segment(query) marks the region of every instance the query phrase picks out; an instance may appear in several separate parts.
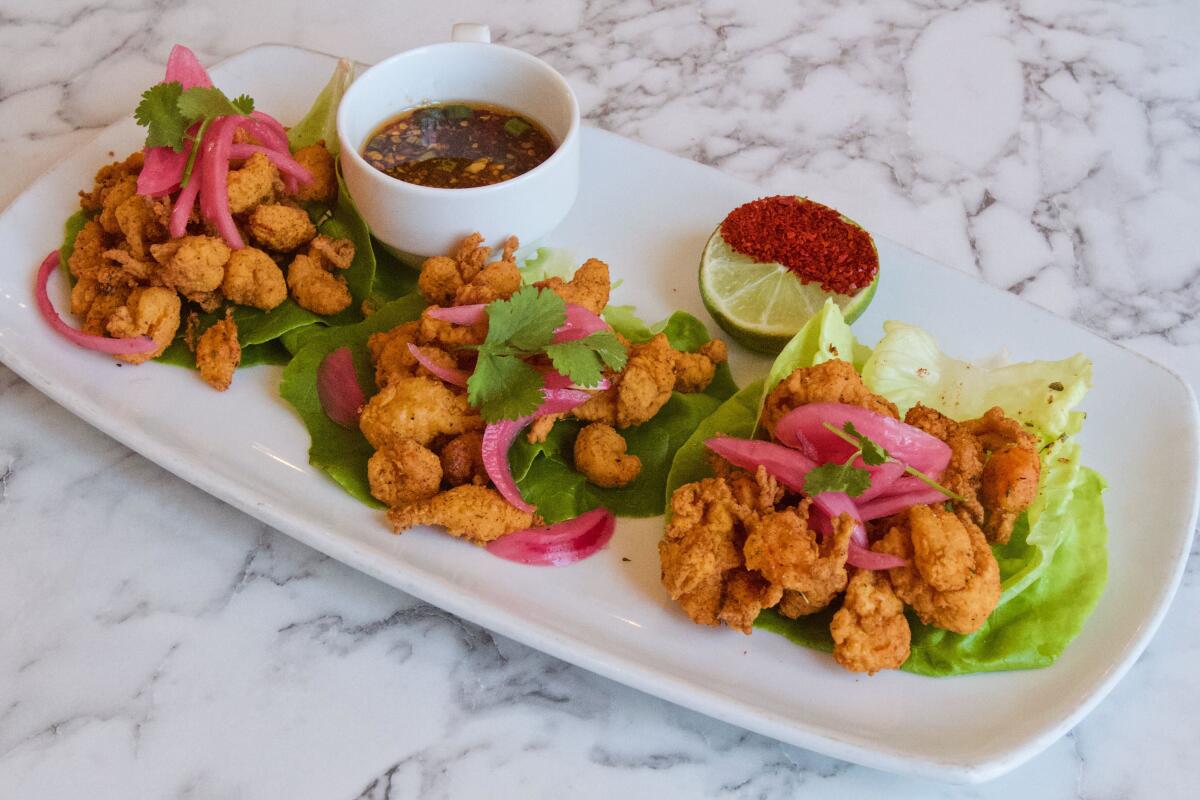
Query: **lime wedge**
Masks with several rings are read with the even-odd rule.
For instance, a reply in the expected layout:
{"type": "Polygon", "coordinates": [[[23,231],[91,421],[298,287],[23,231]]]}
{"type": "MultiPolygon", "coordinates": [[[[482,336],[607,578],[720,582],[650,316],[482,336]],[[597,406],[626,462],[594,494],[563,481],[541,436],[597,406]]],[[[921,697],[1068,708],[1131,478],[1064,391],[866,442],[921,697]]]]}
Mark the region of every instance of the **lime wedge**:
{"type": "Polygon", "coordinates": [[[719,225],[706,244],[700,264],[699,282],[702,299],[709,313],[732,338],[750,349],[768,353],[778,353],[804,324],[821,309],[828,297],[839,306],[847,323],[851,323],[865,311],[874,296],[878,282],[878,272],[872,283],[854,295],[844,295],[825,291],[817,283],[805,283],[792,271],[777,263],[761,263],[732,249],[721,235],[719,225]]]}

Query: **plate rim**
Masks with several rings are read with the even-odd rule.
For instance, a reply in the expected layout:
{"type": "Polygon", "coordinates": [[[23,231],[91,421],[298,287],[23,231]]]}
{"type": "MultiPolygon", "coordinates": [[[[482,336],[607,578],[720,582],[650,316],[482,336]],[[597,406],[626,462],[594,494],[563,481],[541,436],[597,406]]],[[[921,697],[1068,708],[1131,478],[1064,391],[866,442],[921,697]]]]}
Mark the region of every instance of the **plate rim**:
{"type": "MultiPolygon", "coordinates": [[[[989,291],[1005,294],[1059,324],[1067,323],[1099,342],[1117,348],[1158,370],[1183,388],[1188,415],[1185,422],[1191,454],[1189,528],[1168,580],[1160,586],[1153,614],[1126,645],[1092,693],[1056,723],[1037,733],[975,761],[931,758],[848,741],[833,734],[804,728],[801,720],[746,706],[743,702],[599,646],[522,624],[524,620],[477,602],[445,578],[419,569],[380,562],[376,552],[262,500],[226,481],[216,471],[191,461],[137,428],[124,426],[85,396],[57,388],[51,377],[0,340],[0,360],[35,388],[96,429],[201,490],[354,569],[495,632],[634,689],[771,738],[843,760],[891,772],[951,782],[980,783],[999,777],[1039,754],[1090,713],[1111,691],[1145,650],[1164,619],[1181,583],[1200,511],[1200,411],[1192,385],[1173,368],[983,280],[979,276],[958,270],[886,237],[876,238],[925,262],[986,286],[989,291]]],[[[333,54],[283,43],[265,42],[244,49],[211,65],[214,70],[263,51],[282,50],[335,59],[333,54]]],[[[587,134],[613,138],[695,168],[711,169],[727,179],[754,186],[717,169],[589,125],[587,134]]],[[[59,163],[39,174],[0,213],[1,223],[47,178],[68,165],[59,163]]],[[[87,143],[126,120],[122,118],[94,130],[87,143]]]]}

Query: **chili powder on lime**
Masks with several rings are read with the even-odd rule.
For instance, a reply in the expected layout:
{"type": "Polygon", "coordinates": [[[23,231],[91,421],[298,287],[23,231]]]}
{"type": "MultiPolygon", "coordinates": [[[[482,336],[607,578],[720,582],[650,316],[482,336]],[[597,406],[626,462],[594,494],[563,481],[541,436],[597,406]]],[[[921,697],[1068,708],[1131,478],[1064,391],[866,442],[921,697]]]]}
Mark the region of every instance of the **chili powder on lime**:
{"type": "Polygon", "coordinates": [[[793,272],[805,283],[816,282],[826,291],[846,295],[853,294],[869,285],[878,273],[878,256],[870,236],[865,230],[847,221],[835,210],[816,202],[793,196],[772,196],[751,201],[733,210],[721,224],[721,235],[733,250],[762,263],[779,263],[793,272]]]}

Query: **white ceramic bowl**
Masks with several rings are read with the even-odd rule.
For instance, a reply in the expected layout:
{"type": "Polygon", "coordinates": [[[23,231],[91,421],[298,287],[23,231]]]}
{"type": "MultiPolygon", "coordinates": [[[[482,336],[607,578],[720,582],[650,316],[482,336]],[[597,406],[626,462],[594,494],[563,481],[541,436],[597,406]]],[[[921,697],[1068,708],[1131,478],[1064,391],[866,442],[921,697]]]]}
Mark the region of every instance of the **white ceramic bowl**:
{"type": "Polygon", "coordinates": [[[337,119],[341,166],[348,190],[376,238],[405,254],[421,256],[447,253],[465,236],[478,229],[492,243],[516,234],[525,245],[544,237],[567,215],[576,198],[579,178],[579,111],[576,97],[563,77],[542,60],[521,51],[491,43],[485,26],[455,25],[454,41],[408,50],[378,63],[355,80],[341,101],[337,119]],[[423,104],[452,101],[490,102],[510,108],[541,124],[559,146],[549,159],[528,172],[506,181],[484,187],[453,189],[425,187],[396,179],[370,166],[360,153],[368,138],[382,123],[408,109],[423,104]]]}

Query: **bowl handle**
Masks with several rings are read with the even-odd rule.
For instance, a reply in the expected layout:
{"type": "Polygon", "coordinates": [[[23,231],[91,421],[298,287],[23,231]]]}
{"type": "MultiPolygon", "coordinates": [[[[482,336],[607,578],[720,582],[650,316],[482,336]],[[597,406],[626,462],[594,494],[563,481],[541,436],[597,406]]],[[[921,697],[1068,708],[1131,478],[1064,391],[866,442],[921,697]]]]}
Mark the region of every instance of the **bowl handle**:
{"type": "Polygon", "coordinates": [[[486,25],[475,23],[457,23],[453,25],[451,35],[451,41],[457,42],[491,43],[491,39],[490,28],[486,25]]]}

